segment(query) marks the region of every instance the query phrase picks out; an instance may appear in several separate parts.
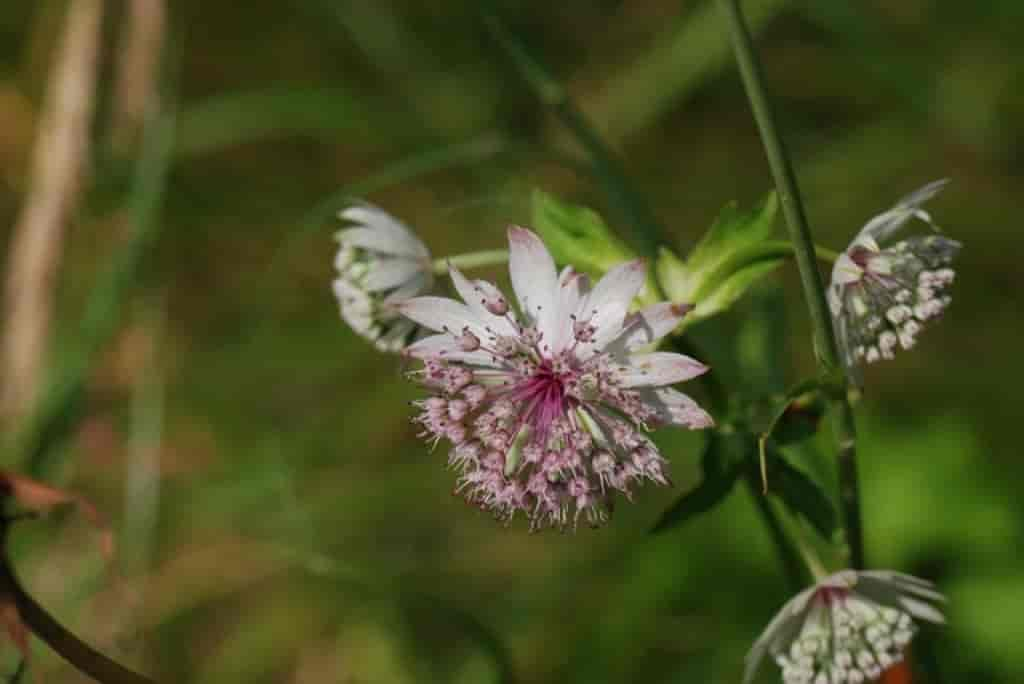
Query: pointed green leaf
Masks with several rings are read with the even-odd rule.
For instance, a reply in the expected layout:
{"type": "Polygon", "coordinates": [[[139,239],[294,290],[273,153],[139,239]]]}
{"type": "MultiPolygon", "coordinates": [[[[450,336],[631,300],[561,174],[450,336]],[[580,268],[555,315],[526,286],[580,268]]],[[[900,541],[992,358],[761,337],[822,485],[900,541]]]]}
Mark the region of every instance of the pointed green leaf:
{"type": "Polygon", "coordinates": [[[731,268],[723,268],[736,254],[766,241],[770,237],[778,207],[777,197],[773,191],[758,206],[747,212],[741,211],[735,202],[725,206],[712,226],[683,262],[664,251],[659,259],[658,275],[660,284],[674,301],[696,303],[700,297],[716,290],[723,281],[731,277],[743,264],[738,262],[731,268]]]}
{"type": "Polygon", "coordinates": [[[683,321],[683,326],[686,327],[722,312],[730,307],[756,282],[776,269],[784,261],[779,258],[769,258],[743,267],[733,273],[721,282],[705,296],[697,298],[695,308],[683,321]]]}
{"type": "Polygon", "coordinates": [[[802,470],[792,465],[776,449],[768,448],[770,490],[774,495],[778,496],[793,513],[804,518],[825,538],[831,540],[837,529],[837,515],[832,501],[820,485],[802,470]]]}
{"type": "Polygon", "coordinates": [[[660,533],[678,526],[698,515],[710,510],[720,503],[730,494],[735,483],[742,471],[742,458],[736,458],[734,439],[715,433],[710,436],[702,456],[703,479],[699,485],[679,498],[662,516],[653,528],[651,533],[660,533]]]}

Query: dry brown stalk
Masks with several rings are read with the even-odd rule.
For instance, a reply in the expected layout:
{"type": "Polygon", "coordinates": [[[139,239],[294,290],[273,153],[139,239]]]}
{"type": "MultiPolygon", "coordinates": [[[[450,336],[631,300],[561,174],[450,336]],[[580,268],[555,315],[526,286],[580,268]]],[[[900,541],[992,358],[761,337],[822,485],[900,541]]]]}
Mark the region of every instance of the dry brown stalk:
{"type": "Polygon", "coordinates": [[[159,96],[156,88],[166,20],[166,9],[164,0],[128,0],[120,32],[113,98],[112,129],[112,143],[115,150],[122,151],[128,148],[135,142],[147,112],[156,107],[154,99],[159,96]]]}
{"type": "Polygon", "coordinates": [[[23,416],[32,406],[39,388],[52,315],[53,293],[66,226],[78,202],[87,158],[100,50],[103,0],[71,0],[67,13],[64,31],[52,68],[35,144],[27,197],[12,236],[5,286],[5,330],[2,353],[3,392],[0,396],[0,413],[9,419],[23,416]]]}

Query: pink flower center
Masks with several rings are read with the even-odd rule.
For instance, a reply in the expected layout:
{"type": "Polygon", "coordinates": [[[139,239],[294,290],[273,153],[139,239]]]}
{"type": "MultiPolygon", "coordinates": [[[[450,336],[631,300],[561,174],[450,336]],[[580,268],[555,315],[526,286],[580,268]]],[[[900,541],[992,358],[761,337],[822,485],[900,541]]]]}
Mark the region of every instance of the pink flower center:
{"type": "Polygon", "coordinates": [[[533,374],[517,383],[508,395],[510,400],[526,407],[521,414],[523,423],[531,427],[534,442],[546,444],[553,425],[565,417],[578,402],[567,391],[567,386],[576,382],[579,374],[572,370],[558,372],[550,361],[544,359],[533,374]]]}
{"type": "Polygon", "coordinates": [[[816,591],[815,598],[819,601],[828,606],[843,602],[851,592],[847,589],[833,586],[825,586],[820,588],[816,591]]]}

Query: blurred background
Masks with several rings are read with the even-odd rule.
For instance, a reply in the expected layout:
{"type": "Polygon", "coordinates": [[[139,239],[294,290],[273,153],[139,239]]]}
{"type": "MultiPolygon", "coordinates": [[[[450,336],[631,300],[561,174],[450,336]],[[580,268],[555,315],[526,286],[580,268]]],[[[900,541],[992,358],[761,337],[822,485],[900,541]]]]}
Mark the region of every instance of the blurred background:
{"type": "MultiPolygon", "coordinates": [[[[507,222],[529,223],[529,191],[535,186],[598,209],[628,242],[636,235],[559,107],[542,101],[483,23],[474,1],[255,0],[245,3],[148,0],[9,0],[0,7],[0,235],[3,241],[2,414],[6,467],[83,493],[109,516],[119,547],[113,564],[103,561],[90,528],[71,515],[16,527],[9,552],[26,586],[59,618],[103,651],[166,682],[736,682],[741,677],[743,654],[790,592],[747,489],[738,488],[721,508],[662,535],[648,533],[662,512],[699,481],[700,434],[658,434],[676,483],[672,489],[645,489],[603,529],[529,535],[521,520],[505,528],[450,494],[456,477],[416,439],[407,402],[420,396],[394,357],[382,355],[343,326],[331,293],[334,213],[350,196],[365,197],[414,226],[436,256],[501,246],[507,222]]],[[[1024,6],[1017,0],[746,0],[818,243],[841,250],[866,219],[931,179],[954,179],[930,208],[949,235],[964,242],[952,307],[913,352],[870,368],[858,416],[869,562],[931,578],[949,597],[947,628],[929,634],[945,682],[1024,682],[1024,508],[1020,496],[1021,355],[1019,202],[1024,185],[1024,6]]],[[[714,3],[706,0],[570,0],[560,3],[501,3],[493,10],[596,130],[672,246],[685,253],[730,199],[749,206],[770,188],[770,176],[714,3]]],[[[734,392],[755,382],[734,359],[758,337],[750,311],[767,303],[784,354],[767,374],[788,385],[814,372],[809,329],[794,267],[787,265],[731,313],[698,326],[692,335],[734,392]]],[[[34,647],[37,682],[86,681],[38,642],[34,647]]],[[[801,454],[828,479],[828,434],[801,454]]],[[[15,649],[6,647],[0,666],[14,668],[15,649]]],[[[768,666],[758,681],[779,681],[768,666]]]]}

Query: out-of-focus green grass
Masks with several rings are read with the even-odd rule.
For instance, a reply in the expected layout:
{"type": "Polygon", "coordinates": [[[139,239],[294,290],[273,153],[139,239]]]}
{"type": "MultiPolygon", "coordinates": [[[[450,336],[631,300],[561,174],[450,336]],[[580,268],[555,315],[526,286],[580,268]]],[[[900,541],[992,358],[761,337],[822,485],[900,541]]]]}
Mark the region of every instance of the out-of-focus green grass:
{"type": "MultiPolygon", "coordinates": [[[[119,336],[92,374],[87,415],[66,452],[70,485],[92,496],[123,532],[124,573],[104,576],[83,526],[51,524],[19,533],[17,566],[45,604],[92,641],[165,681],[196,682],[524,682],[737,681],[745,650],[786,596],[784,579],[745,489],[712,514],[664,536],[645,533],[674,498],[696,483],[699,436],[659,434],[672,463],[674,489],[644,491],[602,530],[528,535],[520,522],[506,529],[450,495],[454,477],[415,437],[406,402],[419,396],[393,358],[381,356],[341,325],[330,291],[333,225],[307,219],[340,189],[355,187],[417,228],[436,254],[500,246],[504,224],[528,220],[528,189],[538,185],[608,211],[600,185],[557,160],[582,154],[554,118],[538,105],[483,30],[472,2],[304,2],[206,3],[173,3],[184,34],[180,136],[165,198],[160,239],[119,336]],[[148,531],[133,524],[145,506],[125,486],[157,436],[160,456],[155,521],[148,531]],[[467,155],[466,143],[493,143],[467,155]]],[[[1016,33],[1024,14],[1015,2],[806,3],[750,1],[761,19],[760,44],[819,242],[840,249],[864,220],[930,179],[954,178],[932,213],[964,246],[952,308],[913,352],[869,370],[861,415],[863,488],[870,561],[933,578],[949,596],[949,627],[935,634],[945,681],[1017,682],[1024,678],[1024,568],[1018,456],[1021,311],[1018,227],[1024,67],[1016,33]]],[[[585,2],[503,7],[510,25],[564,82],[583,111],[598,122],[678,247],[692,244],[726,201],[754,202],[770,185],[767,169],[737,77],[721,54],[724,37],[707,2],[585,2]]],[[[11,226],[24,195],[33,127],[59,3],[9,3],[0,10],[0,226],[11,226]]],[[[126,201],[115,171],[97,163],[92,195],[70,233],[59,285],[59,350],[73,348],[80,311],[120,235],[112,208],[126,201]]],[[[812,370],[809,332],[794,272],[777,278],[785,286],[793,381],[812,370]]],[[[737,313],[694,334],[728,341],[743,320],[737,313]]],[[[45,681],[78,681],[68,669],[41,651],[45,681]]]]}

